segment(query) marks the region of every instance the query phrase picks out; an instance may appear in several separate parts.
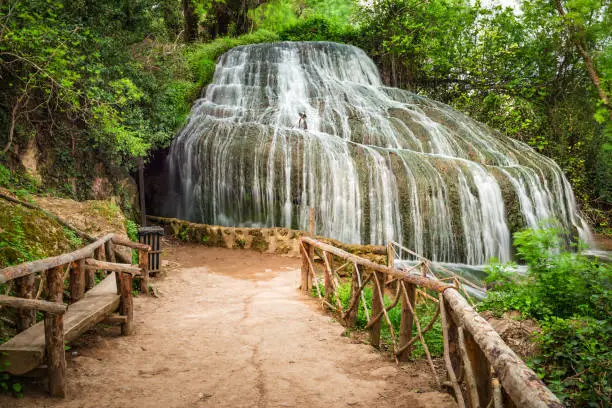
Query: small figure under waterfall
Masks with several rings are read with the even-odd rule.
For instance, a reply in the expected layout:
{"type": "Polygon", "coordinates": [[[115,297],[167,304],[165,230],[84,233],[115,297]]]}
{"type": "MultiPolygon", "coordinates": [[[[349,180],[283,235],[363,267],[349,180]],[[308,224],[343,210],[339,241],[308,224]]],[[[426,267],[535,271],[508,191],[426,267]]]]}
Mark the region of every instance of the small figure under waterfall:
{"type": "Polygon", "coordinates": [[[298,128],[302,129],[307,130],[307,124],[306,120],[307,116],[304,112],[300,112],[299,114],[300,118],[298,122],[298,128]]]}

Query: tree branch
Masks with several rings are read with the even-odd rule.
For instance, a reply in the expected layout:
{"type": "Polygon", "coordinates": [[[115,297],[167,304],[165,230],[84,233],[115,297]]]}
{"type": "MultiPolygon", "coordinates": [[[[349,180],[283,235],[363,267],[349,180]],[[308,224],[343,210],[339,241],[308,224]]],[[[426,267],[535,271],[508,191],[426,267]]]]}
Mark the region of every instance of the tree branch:
{"type": "Polygon", "coordinates": [[[589,76],[597,91],[599,97],[605,107],[608,111],[612,121],[612,105],[611,107],[609,96],[601,85],[601,81],[592,58],[587,49],[587,45],[584,39],[584,34],[581,27],[570,22],[567,18],[567,14],[562,4],[562,0],[555,0],[555,7],[560,15],[567,23],[570,37],[573,41],[583,59],[589,76]],[[581,37],[575,34],[576,31],[581,33],[581,37]]]}

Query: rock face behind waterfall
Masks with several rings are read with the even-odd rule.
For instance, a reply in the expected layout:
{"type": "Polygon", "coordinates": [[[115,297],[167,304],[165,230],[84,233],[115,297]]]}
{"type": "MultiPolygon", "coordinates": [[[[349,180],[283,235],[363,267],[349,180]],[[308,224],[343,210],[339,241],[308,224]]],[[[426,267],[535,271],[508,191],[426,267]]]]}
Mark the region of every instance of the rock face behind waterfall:
{"type": "Polygon", "coordinates": [[[578,216],[571,188],[556,164],[524,144],[497,133],[448,106],[402,90],[383,86],[375,66],[362,50],[352,46],[324,42],[259,44],[234,48],[219,59],[213,82],[194,106],[188,123],[172,145],[167,163],[170,180],[167,205],[158,211],[166,215],[205,223],[236,226],[281,226],[307,230],[310,206],[317,210],[317,233],[351,243],[384,243],[392,239],[434,260],[480,264],[494,256],[502,260],[511,259],[511,232],[554,216],[572,233],[589,233],[578,216]],[[307,129],[299,119],[304,112],[307,129]]]}

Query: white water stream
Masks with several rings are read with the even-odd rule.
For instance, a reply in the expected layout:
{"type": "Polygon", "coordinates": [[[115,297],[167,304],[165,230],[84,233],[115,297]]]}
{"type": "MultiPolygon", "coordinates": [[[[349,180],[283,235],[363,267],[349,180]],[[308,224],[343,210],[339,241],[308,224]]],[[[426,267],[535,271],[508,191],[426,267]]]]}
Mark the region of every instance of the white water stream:
{"type": "Polygon", "coordinates": [[[572,190],[558,166],[526,145],[499,134],[448,106],[405,91],[383,86],[374,63],[357,47],[332,43],[276,43],[237,47],[220,57],[212,84],[195,104],[188,123],[171,146],[169,166],[179,202],[169,201],[164,215],[213,224],[239,226],[278,226],[307,230],[310,206],[317,212],[317,233],[349,243],[384,243],[393,239],[435,261],[480,264],[495,256],[503,262],[511,259],[511,232],[520,228],[536,226],[542,219],[557,218],[571,232],[588,241],[588,229],[578,215],[572,190]],[[300,113],[306,114],[306,127],[300,121],[300,113]]]}

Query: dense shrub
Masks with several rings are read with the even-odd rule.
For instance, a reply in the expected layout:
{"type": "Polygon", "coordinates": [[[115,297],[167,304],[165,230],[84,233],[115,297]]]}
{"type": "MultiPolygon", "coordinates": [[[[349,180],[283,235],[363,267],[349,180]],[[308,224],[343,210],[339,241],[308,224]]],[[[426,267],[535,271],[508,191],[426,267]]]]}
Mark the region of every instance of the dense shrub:
{"type": "Polygon", "coordinates": [[[481,310],[490,310],[499,315],[508,310],[518,310],[526,317],[536,318],[543,330],[535,339],[540,347],[540,355],[528,362],[554,392],[569,406],[585,406],[604,407],[612,398],[610,371],[612,367],[612,326],[611,307],[612,267],[595,259],[591,259],[578,252],[559,250],[563,231],[554,227],[546,227],[541,229],[527,230],[515,233],[514,242],[519,257],[527,267],[526,275],[510,272],[508,265],[493,264],[489,269],[488,282],[491,286],[488,295],[479,306],[481,310]]]}
{"type": "Polygon", "coordinates": [[[354,44],[359,44],[359,30],[350,25],[345,24],[323,17],[318,16],[303,20],[300,20],[293,24],[288,26],[279,32],[280,39],[284,41],[329,41],[354,44]]]}

